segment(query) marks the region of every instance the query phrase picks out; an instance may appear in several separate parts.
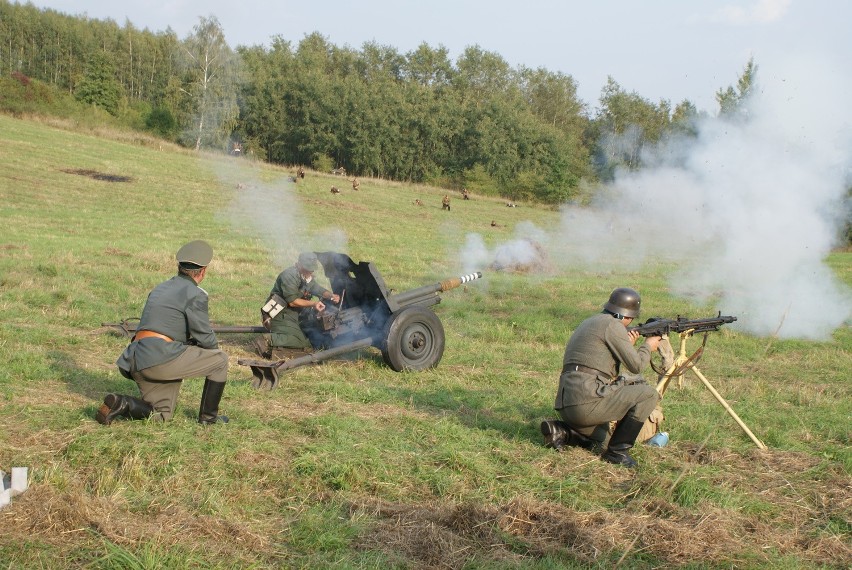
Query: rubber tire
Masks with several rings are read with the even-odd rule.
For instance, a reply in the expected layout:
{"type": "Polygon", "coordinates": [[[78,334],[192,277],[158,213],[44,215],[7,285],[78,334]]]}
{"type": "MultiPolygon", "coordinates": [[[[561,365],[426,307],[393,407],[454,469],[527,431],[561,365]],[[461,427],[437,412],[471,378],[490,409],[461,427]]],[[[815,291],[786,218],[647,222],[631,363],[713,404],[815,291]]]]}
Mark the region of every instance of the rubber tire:
{"type": "Polygon", "coordinates": [[[437,366],[442,357],[445,345],[445,336],[443,327],[438,317],[432,310],[419,307],[411,307],[402,310],[391,317],[386,326],[382,350],[383,360],[396,372],[408,370],[419,371],[437,366]]]}

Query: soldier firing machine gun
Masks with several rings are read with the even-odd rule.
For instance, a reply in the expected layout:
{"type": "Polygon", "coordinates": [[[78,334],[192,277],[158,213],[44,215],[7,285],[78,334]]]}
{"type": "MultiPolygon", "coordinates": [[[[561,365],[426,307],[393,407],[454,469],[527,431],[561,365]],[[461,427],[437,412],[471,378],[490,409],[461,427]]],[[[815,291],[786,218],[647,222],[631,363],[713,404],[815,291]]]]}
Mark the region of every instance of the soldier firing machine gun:
{"type": "Polygon", "coordinates": [[[720,311],[716,317],[696,319],[688,319],[679,316],[675,319],[669,319],[656,317],[648,319],[646,323],[632,327],[628,327],[627,331],[635,331],[644,336],[666,336],[671,333],[678,333],[680,337],[680,345],[679,352],[673,364],[666,371],[654,370],[660,375],[656,388],[662,398],[671,379],[678,378],[678,385],[682,384],[683,375],[686,370],[692,370],[714,397],[760,449],[766,449],[765,445],[759,440],[696,366],[697,361],[701,358],[706,344],[708,333],[720,330],[721,326],[737,321],[737,317],[731,316],[722,316],[720,311]],[[686,340],[696,333],[704,333],[702,344],[690,357],[686,355],[686,340]]]}

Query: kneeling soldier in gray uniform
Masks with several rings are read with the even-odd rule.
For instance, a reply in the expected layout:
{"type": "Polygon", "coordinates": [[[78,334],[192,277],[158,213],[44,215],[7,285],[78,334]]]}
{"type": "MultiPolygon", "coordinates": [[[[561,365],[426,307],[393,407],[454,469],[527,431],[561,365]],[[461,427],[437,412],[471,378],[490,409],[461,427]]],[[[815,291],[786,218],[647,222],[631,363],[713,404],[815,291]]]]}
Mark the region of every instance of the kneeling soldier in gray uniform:
{"type": "Polygon", "coordinates": [[[228,355],[218,348],[218,342],[209,322],[207,293],[199,286],[214,255],[211,246],[201,239],[185,244],[177,253],[178,274],[154,288],[149,295],[142,313],[134,338],[116,362],[122,375],[137,382],[142,399],[118,394],[108,394],[96,415],[98,423],[109,425],[116,418],[170,420],[173,416],[182,380],[188,377],[205,376],[198,419],[200,424],[227,423],[228,417],[218,414],[218,407],[224,390],[228,368],[228,355]]]}
{"type": "Polygon", "coordinates": [[[639,315],[641,299],[637,291],[627,288],[618,288],[613,291],[602,312],[583,321],[573,333],[566,346],[555,406],[563,421],[549,420],[542,422],[541,429],[546,445],[558,450],[567,445],[574,445],[597,451],[602,448],[611,421],[619,421],[601,458],[608,462],[629,467],[636,467],[637,463],[629,454],[645,422],[654,410],[660,398],[656,389],[645,382],[639,374],[649,365],[652,352],[657,350],[660,337],[648,337],[638,349],[633,346],[640,335],[634,331],[628,332],[627,327],[639,315]],[[632,374],[625,377],[623,367],[632,374]]]}

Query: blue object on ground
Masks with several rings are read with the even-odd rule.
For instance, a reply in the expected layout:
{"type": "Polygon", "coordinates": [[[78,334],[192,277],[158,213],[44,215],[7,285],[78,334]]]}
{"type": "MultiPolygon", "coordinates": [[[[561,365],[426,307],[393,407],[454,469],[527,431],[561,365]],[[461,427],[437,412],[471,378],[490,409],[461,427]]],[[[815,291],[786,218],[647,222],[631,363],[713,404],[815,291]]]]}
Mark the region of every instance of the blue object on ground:
{"type": "Polygon", "coordinates": [[[654,447],[664,447],[668,444],[669,440],[669,436],[667,432],[659,432],[647,441],[647,445],[654,447]]]}

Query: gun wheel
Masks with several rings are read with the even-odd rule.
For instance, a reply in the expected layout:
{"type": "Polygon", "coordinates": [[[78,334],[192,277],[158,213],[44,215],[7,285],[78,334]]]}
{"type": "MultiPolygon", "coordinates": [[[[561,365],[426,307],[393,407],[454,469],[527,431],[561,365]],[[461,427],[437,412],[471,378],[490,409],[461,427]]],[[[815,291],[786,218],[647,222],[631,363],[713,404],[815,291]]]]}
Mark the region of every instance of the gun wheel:
{"type": "Polygon", "coordinates": [[[381,351],[385,362],[395,371],[413,370],[417,371],[435,367],[441,360],[445,345],[444,329],[437,315],[427,308],[412,307],[403,310],[392,317],[386,328],[385,341],[381,351]]]}

